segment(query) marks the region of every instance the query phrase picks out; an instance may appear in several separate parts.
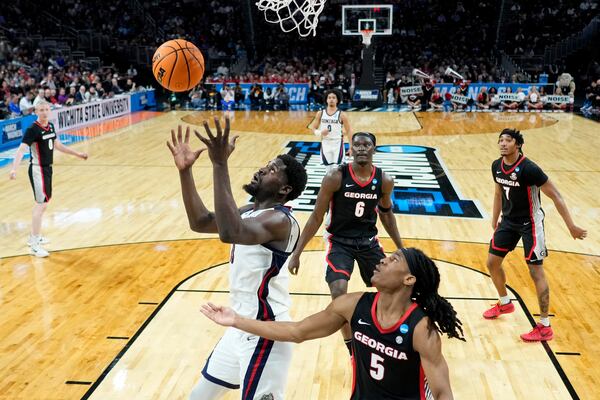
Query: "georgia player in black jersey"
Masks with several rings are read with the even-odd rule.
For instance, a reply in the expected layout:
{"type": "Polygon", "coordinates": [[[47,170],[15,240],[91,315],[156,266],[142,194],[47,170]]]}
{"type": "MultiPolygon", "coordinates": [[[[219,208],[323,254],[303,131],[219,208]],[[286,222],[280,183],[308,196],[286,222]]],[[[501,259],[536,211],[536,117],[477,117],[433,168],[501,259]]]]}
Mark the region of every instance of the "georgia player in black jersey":
{"type": "Polygon", "coordinates": [[[483,313],[485,319],[494,319],[503,314],[511,313],[515,310],[506,291],[506,278],[502,265],[503,259],[516,245],[522,237],[525,259],[536,288],[540,310],[540,322],[530,332],[520,335],[524,341],[545,341],[553,339],[553,332],[548,318],[549,298],[549,288],[543,267],[543,260],[547,255],[544,231],[544,212],[541,207],[540,191],[551,198],[574,239],[585,239],[587,232],[574,224],[567,207],[558,190],[543,171],[532,161],[526,158],[522,153],[523,137],[519,131],[507,128],[500,133],[498,143],[502,157],[493,162],[491,171],[495,184],[495,192],[492,216],[493,237],[490,242],[487,266],[500,298],[497,304],[483,313]],[[501,211],[502,219],[498,222],[501,211]]]}
{"type": "Polygon", "coordinates": [[[275,341],[291,341],[299,343],[308,340],[329,336],[346,324],[352,327],[353,379],[351,400],[422,400],[426,399],[447,400],[453,398],[449,377],[448,367],[441,350],[440,332],[450,337],[464,340],[461,324],[452,305],[438,294],[440,276],[436,264],[417,248],[399,249],[376,266],[371,282],[379,292],[353,293],[335,298],[326,309],[297,322],[282,322],[260,321],[239,316],[231,308],[218,306],[211,303],[204,305],[201,310],[203,314],[220,325],[229,326],[275,341]]]}
{"type": "MultiPolygon", "coordinates": [[[[377,139],[372,133],[358,132],[352,136],[352,149],[353,163],[343,165],[327,174],[323,180],[318,195],[315,207],[304,228],[295,251],[289,259],[288,268],[293,275],[297,274],[299,267],[299,257],[304,248],[319,228],[327,210],[328,214],[324,238],[327,242],[326,261],[326,279],[333,299],[346,293],[350,277],[356,260],[363,280],[367,286],[371,286],[371,278],[374,267],[385,256],[377,237],[376,216],[380,216],[383,226],[398,248],[403,247],[392,209],[391,195],[394,187],[394,179],[372,163],[377,139]]],[[[342,330],[343,339],[350,351],[351,329],[346,325],[342,330]]]]}
{"type": "Polygon", "coordinates": [[[28,243],[31,247],[31,253],[38,257],[48,257],[48,252],[41,246],[49,241],[41,235],[42,216],[52,195],[53,151],[55,149],[67,154],[73,155],[84,160],[88,158],[87,154],[72,149],[62,144],[56,132],[53,124],[49,122],[50,112],[50,104],[44,100],[36,103],[35,110],[38,118],[36,122],[26,130],[21,143],[15,155],[12,169],[10,173],[10,179],[16,179],[16,171],[26,150],[30,150],[29,178],[33,191],[35,203],[32,214],[32,228],[28,243]]]}

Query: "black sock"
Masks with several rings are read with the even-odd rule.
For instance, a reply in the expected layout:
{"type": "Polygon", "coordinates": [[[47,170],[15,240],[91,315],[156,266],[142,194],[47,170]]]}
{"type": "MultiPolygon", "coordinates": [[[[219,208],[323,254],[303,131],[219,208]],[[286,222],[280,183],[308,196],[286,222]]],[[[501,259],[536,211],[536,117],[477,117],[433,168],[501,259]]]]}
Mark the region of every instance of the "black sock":
{"type": "Polygon", "coordinates": [[[349,340],[344,340],[344,342],[351,356],[352,356],[352,339],[347,339],[349,340]]]}

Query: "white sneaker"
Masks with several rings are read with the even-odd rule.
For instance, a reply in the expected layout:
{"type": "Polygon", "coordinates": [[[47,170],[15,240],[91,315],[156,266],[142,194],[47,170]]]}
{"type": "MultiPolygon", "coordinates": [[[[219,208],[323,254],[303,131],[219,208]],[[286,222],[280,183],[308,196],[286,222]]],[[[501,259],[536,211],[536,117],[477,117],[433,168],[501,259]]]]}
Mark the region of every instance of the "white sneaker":
{"type": "MultiPolygon", "coordinates": [[[[45,237],[40,235],[38,238],[38,243],[43,245],[51,243],[49,239],[45,237]]],[[[32,244],[34,241],[34,236],[30,235],[27,241],[27,245],[32,246],[32,244]]]]}
{"type": "Polygon", "coordinates": [[[44,257],[48,257],[49,256],[49,252],[42,248],[40,244],[38,243],[33,245],[32,245],[30,249],[30,254],[34,255],[34,256],[42,258],[44,257]]]}

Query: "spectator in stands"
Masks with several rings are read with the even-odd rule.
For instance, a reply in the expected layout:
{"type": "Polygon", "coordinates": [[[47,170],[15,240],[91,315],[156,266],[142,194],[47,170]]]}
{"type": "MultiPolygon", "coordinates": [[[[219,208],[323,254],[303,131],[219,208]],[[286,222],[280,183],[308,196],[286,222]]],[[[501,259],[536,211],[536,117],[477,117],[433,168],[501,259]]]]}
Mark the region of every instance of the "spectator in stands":
{"type": "Polygon", "coordinates": [[[430,107],[430,111],[441,111],[443,108],[443,103],[444,101],[441,95],[439,88],[434,88],[434,90],[432,94],[431,99],[429,103],[430,107]]]}
{"type": "Polygon", "coordinates": [[[13,94],[10,98],[8,105],[9,118],[16,118],[22,115],[19,105],[19,97],[17,94],[13,94]]]}
{"type": "Polygon", "coordinates": [[[130,78],[128,78],[124,87],[124,91],[127,92],[132,92],[136,91],[136,85],[134,81],[130,78]]]}
{"type": "Polygon", "coordinates": [[[242,88],[239,82],[240,81],[236,82],[234,88],[233,87],[234,93],[234,100],[237,108],[238,107],[239,108],[244,101],[245,100],[245,96],[242,88]]]}
{"type": "Polygon", "coordinates": [[[89,102],[92,102],[97,101],[100,99],[98,94],[94,86],[90,86],[88,94],[89,96],[89,102]]]}
{"type": "Polygon", "coordinates": [[[77,90],[76,90],[75,86],[70,86],[69,91],[66,102],[65,103],[66,106],[74,105],[75,103],[75,98],[77,94],[77,90]]]}
{"type": "Polygon", "coordinates": [[[136,68],[132,65],[130,65],[128,71],[127,69],[127,73],[128,77],[133,78],[135,78],[138,74],[138,72],[136,68]]]}
{"type": "Polygon", "coordinates": [[[90,96],[89,92],[87,92],[85,85],[81,85],[78,92],[76,93],[75,98],[75,103],[77,104],[88,103],[90,100],[90,96]]]}
{"type": "Polygon", "coordinates": [[[263,99],[263,93],[262,86],[259,84],[254,84],[250,90],[250,95],[251,109],[259,109],[262,107],[263,99]]]}
{"type": "Polygon", "coordinates": [[[309,107],[314,104],[320,106],[323,100],[322,94],[323,90],[320,84],[320,81],[315,74],[310,77],[309,90],[307,97],[309,107]]]}
{"type": "Polygon", "coordinates": [[[422,87],[423,94],[421,97],[421,110],[423,111],[427,110],[430,106],[430,103],[434,88],[434,86],[433,82],[429,79],[425,79],[423,82],[422,87]]]}
{"type": "Polygon", "coordinates": [[[586,113],[592,110],[594,102],[594,100],[597,95],[597,82],[593,80],[592,79],[590,86],[586,87],[585,92],[585,100],[583,106],[581,107],[581,111],[585,113],[586,113]]]}
{"type": "Polygon", "coordinates": [[[66,89],[63,87],[62,86],[59,90],[59,94],[57,100],[59,105],[64,105],[66,102],[68,98],[67,94],[66,93],[66,89]]]}
{"type": "MultiPolygon", "coordinates": [[[[49,103],[52,105],[57,104],[58,100],[57,102],[56,96],[52,94],[52,90],[48,88],[44,90],[44,99],[49,103]]],[[[55,90],[54,93],[55,95],[55,90]]]]}
{"type": "Polygon", "coordinates": [[[265,90],[263,97],[264,103],[264,105],[266,110],[273,110],[274,108],[274,93],[273,93],[271,88],[270,87],[265,90]]]}
{"type": "Polygon", "coordinates": [[[278,110],[288,110],[289,108],[289,96],[283,84],[280,84],[277,89],[276,93],[275,94],[275,108],[278,110]]]}
{"type": "Polygon", "coordinates": [[[543,109],[543,104],[541,100],[540,95],[535,86],[531,86],[529,90],[527,101],[527,108],[530,110],[539,110],[543,109]]]}
{"type": "Polygon", "coordinates": [[[221,105],[223,110],[232,110],[235,106],[235,97],[233,87],[232,89],[230,85],[223,85],[223,87],[221,91],[221,105]]]}
{"type": "Polygon", "coordinates": [[[223,61],[217,69],[216,74],[224,77],[228,77],[229,75],[229,68],[227,67],[226,66],[224,62],[223,61]]]}
{"type": "Polygon", "coordinates": [[[105,96],[105,92],[101,83],[99,81],[97,84],[96,82],[95,88],[98,95],[99,99],[103,99],[105,96]]]}
{"type": "Polygon", "coordinates": [[[490,108],[490,100],[489,95],[486,89],[486,87],[481,87],[479,94],[478,93],[476,104],[478,109],[487,110],[490,108]]]}
{"type": "Polygon", "coordinates": [[[33,102],[33,103],[34,108],[39,102],[44,101],[45,101],[45,93],[44,89],[40,89],[42,88],[38,89],[38,93],[33,102]]]}
{"type": "Polygon", "coordinates": [[[25,95],[20,100],[19,104],[20,112],[24,115],[28,115],[32,113],[34,108],[34,106],[32,102],[33,97],[33,93],[31,91],[27,91],[25,95]]]}
{"type": "Polygon", "coordinates": [[[198,109],[205,106],[207,93],[206,92],[201,84],[199,84],[192,89],[188,95],[190,99],[192,107],[195,109],[198,109]]]}
{"type": "MultiPolygon", "coordinates": [[[[506,101],[502,101],[500,105],[504,107],[504,109],[512,110],[516,110],[519,106],[519,102],[518,102],[514,100],[508,100],[506,101]]],[[[511,86],[507,87],[506,92],[508,94],[512,94],[513,92],[511,86]]]]}
{"type": "Polygon", "coordinates": [[[118,84],[118,79],[115,77],[114,76],[111,80],[111,87],[110,92],[114,93],[113,94],[113,96],[116,95],[123,93],[123,91],[118,84]]]}

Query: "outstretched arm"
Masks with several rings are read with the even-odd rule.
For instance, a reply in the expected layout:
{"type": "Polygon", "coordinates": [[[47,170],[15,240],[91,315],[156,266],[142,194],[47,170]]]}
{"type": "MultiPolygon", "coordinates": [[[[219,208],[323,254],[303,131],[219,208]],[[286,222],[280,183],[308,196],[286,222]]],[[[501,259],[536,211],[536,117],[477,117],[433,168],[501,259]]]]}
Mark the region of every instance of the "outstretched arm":
{"type": "Polygon", "coordinates": [[[420,355],[422,366],[428,383],[433,396],[436,400],[452,400],[453,396],[450,383],[448,366],[441,350],[441,338],[437,331],[428,329],[428,318],[423,318],[415,328],[413,339],[413,344],[414,348],[420,355]]]}
{"type": "Polygon", "coordinates": [[[548,179],[545,184],[540,187],[542,192],[547,196],[552,199],[559,213],[563,219],[569,230],[571,235],[575,239],[584,239],[587,235],[587,231],[575,225],[573,221],[569,211],[564,200],[555,185],[548,179]]]}
{"type": "Polygon", "coordinates": [[[383,175],[382,196],[378,204],[380,219],[386,231],[394,242],[398,249],[403,247],[403,246],[400,234],[398,230],[395,217],[393,211],[393,203],[392,199],[394,187],[394,178],[384,173],[383,175]]]}
{"type": "Polygon", "coordinates": [[[204,125],[207,137],[203,137],[198,132],[194,133],[207,147],[208,153],[213,165],[213,181],[218,184],[213,185],[215,208],[214,218],[221,240],[226,243],[233,243],[246,245],[261,244],[277,241],[282,241],[286,239],[290,229],[290,222],[288,217],[280,212],[266,212],[255,218],[242,219],[232,194],[228,165],[228,158],[235,148],[235,142],[238,136],[229,139],[230,125],[230,118],[225,116],[225,130],[222,129],[218,118],[215,118],[216,135],[214,135],[205,120],[204,125]]]}
{"type": "Polygon", "coordinates": [[[302,232],[295,250],[290,257],[288,263],[288,269],[293,275],[297,274],[299,267],[299,259],[300,255],[308,243],[314,236],[323,222],[323,218],[329,207],[333,195],[340,187],[342,178],[340,170],[333,170],[324,177],[319,191],[314,209],[307,221],[302,232]]]}
{"type": "Polygon", "coordinates": [[[14,158],[12,168],[9,175],[10,175],[10,179],[16,179],[16,172],[19,165],[25,153],[29,147],[30,146],[25,143],[21,143],[16,152],[14,158]]]}
{"type": "Polygon", "coordinates": [[[62,144],[57,134],[55,141],[54,142],[54,148],[57,150],[66,154],[73,155],[84,160],[87,160],[88,156],[88,154],[84,152],[79,152],[62,144]]]}
{"type": "Polygon", "coordinates": [[[355,307],[363,293],[351,293],[339,297],[332,301],[326,309],[297,322],[260,321],[239,316],[231,308],[219,306],[209,303],[202,306],[201,311],[204,315],[218,324],[225,326],[230,326],[270,340],[293,342],[299,343],[308,340],[325,337],[334,333],[350,320],[355,307]]]}

